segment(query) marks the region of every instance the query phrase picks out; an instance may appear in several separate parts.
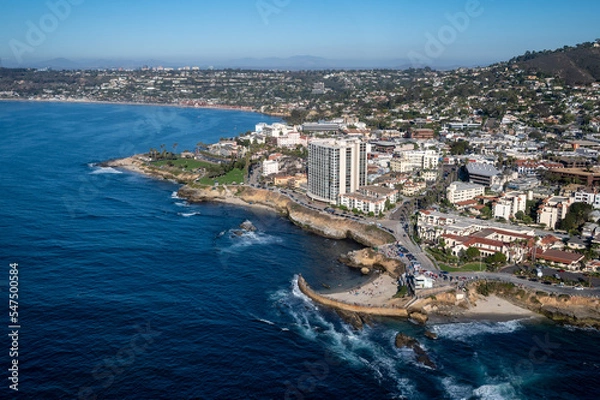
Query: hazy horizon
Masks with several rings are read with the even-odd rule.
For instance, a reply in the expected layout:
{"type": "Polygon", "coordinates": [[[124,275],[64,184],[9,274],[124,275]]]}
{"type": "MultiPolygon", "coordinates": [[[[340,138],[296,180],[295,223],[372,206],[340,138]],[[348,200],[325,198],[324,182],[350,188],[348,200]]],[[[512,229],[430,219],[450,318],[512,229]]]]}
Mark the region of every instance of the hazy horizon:
{"type": "Polygon", "coordinates": [[[185,0],[171,3],[162,1],[92,2],[83,0],[35,0],[30,2],[4,4],[0,31],[0,59],[5,67],[41,67],[46,62],[57,59],[75,65],[99,63],[98,67],[133,67],[156,62],[167,66],[262,67],[276,67],[276,62],[301,61],[304,68],[316,67],[357,68],[428,66],[435,68],[451,68],[461,66],[482,66],[509,59],[528,50],[552,49],[593,40],[600,36],[594,20],[600,12],[600,3],[545,1],[528,2],[481,0],[433,0],[423,4],[401,1],[380,0],[368,3],[334,0],[327,2],[280,0],[231,0],[225,3],[201,3],[185,0]]]}

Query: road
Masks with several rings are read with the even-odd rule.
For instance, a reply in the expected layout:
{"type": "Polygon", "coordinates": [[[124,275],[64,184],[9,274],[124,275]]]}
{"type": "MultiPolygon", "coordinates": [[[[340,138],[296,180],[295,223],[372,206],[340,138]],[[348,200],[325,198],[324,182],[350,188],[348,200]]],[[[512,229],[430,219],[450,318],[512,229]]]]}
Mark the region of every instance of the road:
{"type": "Polygon", "coordinates": [[[467,279],[473,278],[478,279],[497,280],[505,282],[509,282],[518,285],[522,285],[529,288],[537,290],[559,294],[565,294],[589,297],[596,297],[600,296],[600,288],[583,288],[583,290],[578,290],[573,287],[561,287],[553,285],[548,285],[538,281],[533,281],[526,279],[521,279],[514,275],[505,273],[481,272],[454,272],[447,274],[455,278],[465,277],[467,279]]]}

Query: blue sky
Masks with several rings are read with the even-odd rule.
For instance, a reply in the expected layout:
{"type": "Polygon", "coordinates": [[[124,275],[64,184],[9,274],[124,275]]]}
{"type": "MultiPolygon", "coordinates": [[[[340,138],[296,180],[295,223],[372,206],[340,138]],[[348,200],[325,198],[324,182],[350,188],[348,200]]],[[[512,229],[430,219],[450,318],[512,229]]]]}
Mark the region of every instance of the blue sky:
{"type": "Polygon", "coordinates": [[[577,0],[568,1],[458,0],[432,0],[420,2],[405,0],[344,1],[340,0],[233,0],[211,1],[187,0],[44,0],[11,1],[3,0],[0,18],[0,56],[5,63],[18,60],[23,63],[60,57],[75,59],[109,58],[118,59],[156,59],[170,62],[203,61],[210,62],[243,58],[288,57],[298,55],[309,55],[334,59],[371,60],[404,60],[423,55],[433,65],[473,65],[505,60],[529,50],[551,49],[600,38],[600,2],[577,0]],[[463,16],[462,25],[453,25],[448,16],[463,16]],[[432,39],[445,42],[436,46],[431,44],[432,39]],[[57,4],[54,12],[49,4],[57,4]]]}

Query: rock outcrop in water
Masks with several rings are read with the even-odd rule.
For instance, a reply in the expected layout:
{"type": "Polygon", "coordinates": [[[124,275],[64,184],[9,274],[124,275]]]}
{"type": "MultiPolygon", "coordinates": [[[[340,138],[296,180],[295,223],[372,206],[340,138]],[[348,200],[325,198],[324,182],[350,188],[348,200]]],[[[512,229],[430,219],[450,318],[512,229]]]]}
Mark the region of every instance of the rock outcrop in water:
{"type": "Polygon", "coordinates": [[[256,228],[251,221],[247,220],[242,223],[241,223],[239,227],[243,230],[249,232],[253,232],[257,230],[256,228]]]}
{"type": "Polygon", "coordinates": [[[436,366],[416,339],[406,335],[402,333],[397,333],[395,340],[395,344],[397,348],[408,348],[414,351],[418,362],[430,368],[434,369],[438,368],[436,366]]]}
{"type": "Polygon", "coordinates": [[[372,325],[372,320],[369,315],[338,309],[336,309],[336,313],[347,323],[351,325],[354,329],[358,330],[362,329],[366,325],[372,325]]]}
{"type": "Polygon", "coordinates": [[[389,273],[393,276],[397,276],[405,272],[405,267],[403,263],[398,260],[385,257],[384,255],[369,248],[352,251],[344,255],[340,256],[339,260],[349,266],[356,268],[366,268],[370,270],[376,268],[387,271],[389,273]]]}

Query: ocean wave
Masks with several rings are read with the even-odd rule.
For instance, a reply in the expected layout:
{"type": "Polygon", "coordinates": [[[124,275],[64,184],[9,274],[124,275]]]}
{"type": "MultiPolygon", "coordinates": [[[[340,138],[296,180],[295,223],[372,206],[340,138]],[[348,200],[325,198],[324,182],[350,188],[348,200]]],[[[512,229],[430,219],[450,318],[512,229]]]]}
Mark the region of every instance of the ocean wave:
{"type": "Polygon", "coordinates": [[[92,170],[91,174],[121,174],[124,172],[115,169],[112,167],[98,167],[93,171],[92,170]]]}
{"type": "Polygon", "coordinates": [[[521,398],[516,392],[515,388],[508,382],[496,384],[489,384],[483,385],[473,390],[473,396],[476,396],[481,399],[492,400],[517,400],[521,398]]]}
{"type": "Polygon", "coordinates": [[[378,343],[377,332],[367,326],[358,332],[346,324],[335,318],[330,319],[322,312],[320,308],[301,292],[298,286],[298,276],[294,276],[290,288],[278,291],[271,296],[272,302],[293,320],[292,329],[302,337],[326,347],[328,354],[347,363],[360,370],[367,370],[379,383],[387,385],[396,385],[397,396],[414,398],[417,393],[416,385],[397,371],[410,362],[399,356],[393,344],[393,332],[389,332],[390,337],[386,337],[385,344],[378,343]]]}
{"type": "Polygon", "coordinates": [[[462,341],[467,341],[475,336],[486,334],[506,334],[514,332],[519,329],[524,328],[520,320],[511,320],[513,321],[501,322],[477,322],[457,323],[441,324],[433,326],[432,329],[440,338],[462,341]]]}
{"type": "Polygon", "coordinates": [[[174,203],[176,206],[181,207],[188,207],[189,205],[189,203],[185,202],[178,202],[174,203]]]}
{"type": "Polygon", "coordinates": [[[475,398],[489,400],[517,400],[521,398],[514,386],[508,382],[503,382],[499,383],[491,382],[482,385],[476,388],[468,384],[457,383],[455,377],[446,377],[441,380],[441,383],[448,398],[458,400],[475,398]]]}
{"type": "Polygon", "coordinates": [[[193,216],[200,215],[202,214],[199,212],[182,213],[181,212],[177,214],[179,215],[188,218],[193,216]]]}
{"type": "Polygon", "coordinates": [[[235,252],[252,246],[263,245],[277,244],[282,243],[283,240],[279,237],[266,234],[262,232],[248,232],[244,231],[240,233],[240,231],[235,229],[227,231],[230,232],[229,239],[235,242],[227,249],[224,251],[233,251],[235,252]]]}
{"type": "Polygon", "coordinates": [[[182,198],[178,196],[178,192],[177,191],[173,191],[170,197],[173,199],[180,199],[182,198]]]}

